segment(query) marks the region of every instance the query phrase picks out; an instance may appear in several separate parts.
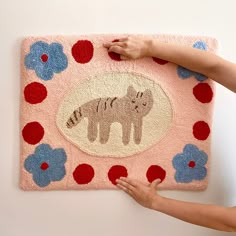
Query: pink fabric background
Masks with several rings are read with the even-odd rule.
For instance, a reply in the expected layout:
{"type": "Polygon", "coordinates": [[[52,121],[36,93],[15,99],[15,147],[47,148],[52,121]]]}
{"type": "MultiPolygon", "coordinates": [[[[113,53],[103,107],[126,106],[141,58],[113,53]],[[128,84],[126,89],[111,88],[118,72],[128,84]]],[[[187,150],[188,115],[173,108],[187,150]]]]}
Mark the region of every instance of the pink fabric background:
{"type": "MultiPolygon", "coordinates": [[[[146,172],[150,165],[159,165],[166,170],[166,178],[160,185],[160,189],[176,189],[199,190],[206,188],[208,177],[201,181],[194,181],[188,184],[176,183],[174,178],[175,170],[172,165],[172,160],[175,155],[182,152],[184,146],[188,143],[195,144],[200,150],[204,150],[208,155],[209,158],[207,166],[209,175],[211,134],[206,141],[197,140],[192,133],[192,127],[195,122],[199,120],[205,120],[211,127],[212,119],[213,100],[209,103],[205,104],[198,102],[193,95],[192,90],[195,85],[199,83],[196,79],[192,78],[184,80],[178,77],[177,72],[176,65],[169,63],[165,65],[160,65],[156,63],[150,58],[145,58],[133,61],[118,61],[111,60],[102,44],[124,36],[125,35],[87,35],[83,36],[67,36],[37,37],[29,37],[24,40],[22,45],[21,76],[21,131],[28,122],[37,121],[41,123],[45,131],[44,137],[40,143],[46,143],[50,144],[52,148],[64,148],[67,155],[66,170],[66,175],[61,182],[52,182],[46,187],[42,188],[36,185],[32,179],[32,175],[24,169],[24,161],[30,154],[34,153],[35,147],[39,144],[31,145],[25,142],[21,134],[21,152],[20,163],[21,173],[20,184],[21,188],[25,190],[86,189],[117,189],[108,179],[107,174],[111,166],[116,165],[122,165],[126,167],[128,171],[129,176],[147,183],[146,172]],[[142,74],[154,80],[157,78],[164,78],[158,82],[167,94],[172,102],[174,114],[173,121],[168,132],[156,145],[141,153],[130,157],[118,158],[104,158],[92,156],[85,153],[64,138],[59,131],[56,125],[56,114],[61,101],[68,92],[74,88],[75,84],[79,84],[81,78],[87,78],[92,77],[98,73],[109,72],[111,71],[130,72],[134,72],[142,74]],[[39,40],[49,43],[58,42],[62,44],[69,63],[67,69],[58,74],[54,74],[53,80],[48,81],[44,81],[38,78],[33,70],[26,69],[24,65],[24,56],[29,53],[30,45],[39,40]],[[71,47],[79,40],[85,39],[90,40],[94,46],[94,55],[92,61],[86,64],[78,64],[71,55],[71,47]],[[26,85],[34,81],[42,83],[47,87],[48,93],[48,97],[41,103],[36,105],[32,105],[24,101],[23,91],[26,85]],[[94,168],[95,176],[89,184],[83,185],[79,185],[74,181],[72,173],[77,166],[82,163],[88,163],[94,168]]],[[[218,43],[214,39],[205,37],[194,37],[167,35],[155,35],[156,38],[168,42],[191,46],[197,41],[201,40],[206,43],[209,51],[215,52],[218,43]]],[[[214,93],[214,83],[208,79],[207,82],[211,87],[214,93]]]]}

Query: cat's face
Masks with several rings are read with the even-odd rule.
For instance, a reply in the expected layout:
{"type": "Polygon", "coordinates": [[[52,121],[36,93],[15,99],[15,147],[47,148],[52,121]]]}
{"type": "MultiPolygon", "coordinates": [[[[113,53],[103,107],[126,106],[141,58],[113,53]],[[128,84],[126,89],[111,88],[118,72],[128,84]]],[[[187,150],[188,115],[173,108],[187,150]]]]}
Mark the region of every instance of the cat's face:
{"type": "Polygon", "coordinates": [[[143,92],[138,92],[131,86],[130,85],[127,91],[127,95],[130,99],[130,105],[131,111],[133,116],[139,117],[144,116],[149,113],[153,105],[153,98],[151,90],[147,89],[143,92]]]}

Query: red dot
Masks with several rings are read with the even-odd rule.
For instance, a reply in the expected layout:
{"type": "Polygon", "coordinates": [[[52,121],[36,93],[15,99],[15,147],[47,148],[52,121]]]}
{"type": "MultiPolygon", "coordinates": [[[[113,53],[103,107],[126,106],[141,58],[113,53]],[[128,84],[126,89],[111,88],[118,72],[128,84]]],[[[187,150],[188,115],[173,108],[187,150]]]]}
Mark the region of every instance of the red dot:
{"type": "Polygon", "coordinates": [[[43,54],[42,56],[41,54],[41,59],[43,62],[47,62],[48,58],[48,55],[47,54],[43,54]]]}
{"type": "Polygon", "coordinates": [[[109,179],[112,183],[112,184],[116,185],[116,179],[119,179],[121,177],[127,177],[128,175],[127,170],[124,166],[118,165],[114,165],[116,166],[112,166],[109,171],[108,173],[108,177],[109,179]]]}
{"type": "Polygon", "coordinates": [[[49,167],[48,163],[44,162],[43,162],[40,167],[42,170],[47,170],[49,167]]]}
{"type": "MultiPolygon", "coordinates": [[[[116,61],[121,61],[120,54],[113,52],[108,52],[108,54],[110,57],[112,59],[116,61]]],[[[111,42],[120,42],[118,41],[120,40],[116,39],[111,42]]]]}
{"type": "Polygon", "coordinates": [[[195,162],[194,161],[190,161],[188,165],[190,168],[194,168],[195,166],[195,162]]]}
{"type": "Polygon", "coordinates": [[[37,82],[34,82],[27,85],[24,90],[24,95],[25,99],[28,103],[33,104],[41,103],[47,96],[47,91],[46,87],[42,84],[37,82]]]}
{"type": "Polygon", "coordinates": [[[193,89],[193,93],[196,99],[199,101],[203,103],[207,103],[211,102],[211,101],[213,97],[213,92],[210,86],[208,85],[210,84],[204,83],[200,83],[196,85],[193,89]]]}
{"type": "Polygon", "coordinates": [[[40,142],[44,135],[44,129],[41,125],[40,123],[36,122],[31,122],[26,124],[22,131],[22,134],[25,141],[30,144],[38,144],[36,143],[40,142]]]}
{"type": "Polygon", "coordinates": [[[94,171],[93,167],[87,164],[81,164],[77,166],[73,173],[73,177],[77,184],[88,184],[93,178],[95,174],[94,171]]]}
{"type": "Polygon", "coordinates": [[[93,57],[94,49],[93,45],[90,41],[86,40],[80,40],[75,44],[73,45],[72,50],[72,54],[76,62],[84,64],[89,62],[92,58],[93,57]]]}
{"type": "Polygon", "coordinates": [[[157,165],[153,165],[149,167],[146,173],[146,176],[149,182],[151,183],[156,179],[161,179],[161,182],[165,179],[166,175],[166,171],[164,169],[157,165]]]}
{"type": "Polygon", "coordinates": [[[210,128],[208,124],[206,122],[202,121],[199,121],[195,123],[193,127],[193,134],[196,139],[202,140],[206,140],[208,137],[210,133],[210,128]]]}
{"type": "Polygon", "coordinates": [[[155,62],[161,65],[164,65],[168,63],[168,61],[160,59],[161,58],[152,57],[155,62]]]}

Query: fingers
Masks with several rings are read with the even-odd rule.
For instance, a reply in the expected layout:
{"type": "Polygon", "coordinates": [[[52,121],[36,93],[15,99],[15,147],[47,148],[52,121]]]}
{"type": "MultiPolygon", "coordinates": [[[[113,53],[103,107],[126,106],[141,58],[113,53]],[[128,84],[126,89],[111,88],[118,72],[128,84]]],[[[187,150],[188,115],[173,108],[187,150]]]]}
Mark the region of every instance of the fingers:
{"type": "Polygon", "coordinates": [[[106,48],[110,48],[112,44],[113,43],[105,43],[102,45],[106,48]]]}
{"type": "Polygon", "coordinates": [[[117,187],[121,189],[128,194],[133,197],[134,196],[133,191],[128,188],[127,189],[124,185],[117,183],[117,187]]]}
{"type": "Polygon", "coordinates": [[[128,45],[126,43],[122,42],[112,42],[108,43],[104,43],[103,46],[107,48],[109,48],[113,46],[125,47],[128,45]]]}
{"type": "Polygon", "coordinates": [[[128,182],[125,181],[121,179],[117,179],[116,182],[120,185],[121,185],[126,188],[131,190],[132,192],[135,188],[135,186],[134,186],[128,182]]]}
{"type": "Polygon", "coordinates": [[[136,188],[127,182],[121,179],[118,179],[116,180],[117,184],[117,188],[118,187],[124,191],[128,194],[133,197],[134,195],[135,189],[136,188]]]}
{"type": "Polygon", "coordinates": [[[121,181],[126,183],[134,187],[136,187],[140,184],[139,183],[137,180],[128,178],[126,177],[120,177],[119,181],[120,179],[121,181]]]}
{"type": "Polygon", "coordinates": [[[155,179],[150,185],[151,188],[156,189],[157,189],[157,186],[161,183],[161,179],[155,179]]]}
{"type": "Polygon", "coordinates": [[[114,52],[118,54],[124,55],[125,57],[125,52],[123,48],[119,46],[111,46],[108,50],[108,52],[114,52]]]}
{"type": "Polygon", "coordinates": [[[120,59],[123,60],[130,60],[130,58],[126,56],[122,55],[120,55],[120,59]]]}
{"type": "Polygon", "coordinates": [[[128,38],[122,38],[120,39],[118,40],[120,41],[112,42],[104,43],[103,46],[108,49],[108,52],[113,52],[119,54],[120,54],[121,61],[122,60],[127,60],[131,59],[127,56],[125,49],[127,48],[127,44],[126,42],[128,38]]]}
{"type": "Polygon", "coordinates": [[[125,38],[121,38],[120,37],[119,42],[124,42],[128,40],[128,37],[123,37],[125,38]]]}
{"type": "Polygon", "coordinates": [[[115,45],[123,47],[127,46],[127,44],[125,42],[129,39],[127,38],[121,38],[116,42],[112,42],[104,43],[103,46],[107,48],[110,48],[111,46],[115,46],[115,45]]]}

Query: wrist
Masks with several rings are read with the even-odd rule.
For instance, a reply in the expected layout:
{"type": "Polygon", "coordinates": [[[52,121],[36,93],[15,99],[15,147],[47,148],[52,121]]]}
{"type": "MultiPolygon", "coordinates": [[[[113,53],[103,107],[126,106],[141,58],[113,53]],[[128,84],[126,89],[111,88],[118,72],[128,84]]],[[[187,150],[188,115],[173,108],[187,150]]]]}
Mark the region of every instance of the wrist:
{"type": "Polygon", "coordinates": [[[153,40],[154,39],[148,38],[144,40],[144,51],[143,49],[144,53],[143,52],[144,56],[145,57],[151,57],[152,55],[153,41],[153,40]]]}
{"type": "Polygon", "coordinates": [[[161,211],[162,208],[164,204],[165,200],[165,198],[159,195],[156,195],[155,198],[153,198],[151,206],[152,209],[157,211],[161,211]]]}

